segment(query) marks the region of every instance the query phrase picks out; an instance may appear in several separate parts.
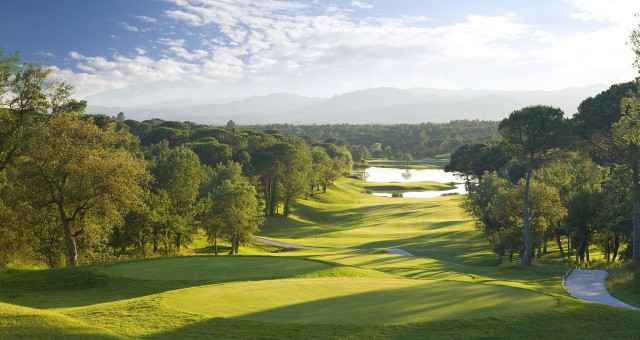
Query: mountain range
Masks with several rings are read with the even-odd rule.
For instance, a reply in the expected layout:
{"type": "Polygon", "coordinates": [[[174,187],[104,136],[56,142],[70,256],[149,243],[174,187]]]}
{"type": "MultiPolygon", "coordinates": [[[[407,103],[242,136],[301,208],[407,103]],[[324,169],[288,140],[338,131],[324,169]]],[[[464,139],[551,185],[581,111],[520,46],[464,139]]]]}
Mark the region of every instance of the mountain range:
{"type": "Polygon", "coordinates": [[[133,107],[88,106],[87,113],[115,115],[119,112],[124,112],[127,118],[139,120],[158,118],[167,120],[190,121],[197,123],[220,125],[232,119],[238,124],[290,123],[295,124],[329,123],[374,124],[441,122],[462,119],[500,120],[508,116],[512,111],[530,105],[543,104],[561,108],[567,117],[574,115],[581,101],[606,89],[608,86],[600,84],[584,87],[574,87],[551,91],[536,90],[526,91],[492,90],[474,90],[470,89],[452,90],[424,88],[401,89],[388,87],[375,88],[341,94],[330,98],[310,97],[284,93],[276,93],[263,96],[228,98],[214,98],[206,100],[176,99],[133,107]]]}

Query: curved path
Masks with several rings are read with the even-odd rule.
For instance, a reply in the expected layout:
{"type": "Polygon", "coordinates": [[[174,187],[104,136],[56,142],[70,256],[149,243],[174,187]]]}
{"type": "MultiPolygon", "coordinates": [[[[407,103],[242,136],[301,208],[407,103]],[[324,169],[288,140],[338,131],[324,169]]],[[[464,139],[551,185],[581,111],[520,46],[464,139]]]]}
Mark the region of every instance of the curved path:
{"type": "Polygon", "coordinates": [[[639,309],[616,299],[607,292],[605,285],[605,279],[608,273],[604,270],[590,270],[574,269],[564,278],[563,283],[566,290],[573,296],[581,300],[619,307],[638,310],[639,309]]]}
{"type": "MultiPolygon", "coordinates": [[[[353,248],[342,248],[320,247],[316,247],[299,245],[287,243],[280,242],[266,239],[258,237],[253,238],[258,242],[281,247],[303,249],[329,249],[352,250],[363,250],[365,249],[353,248]]],[[[383,249],[391,254],[401,255],[408,256],[413,256],[413,255],[403,250],[395,248],[383,249]]]]}

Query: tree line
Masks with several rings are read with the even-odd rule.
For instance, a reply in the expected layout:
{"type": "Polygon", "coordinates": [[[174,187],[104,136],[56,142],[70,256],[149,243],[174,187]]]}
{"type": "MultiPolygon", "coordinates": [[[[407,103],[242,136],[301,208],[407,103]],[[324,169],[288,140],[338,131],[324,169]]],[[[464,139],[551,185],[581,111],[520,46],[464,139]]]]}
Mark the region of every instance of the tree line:
{"type": "Polygon", "coordinates": [[[283,124],[253,125],[245,126],[245,128],[258,131],[276,129],[285,133],[310,138],[314,140],[341,139],[352,145],[360,145],[366,147],[372,158],[400,158],[404,153],[409,153],[415,158],[426,158],[444,154],[449,154],[462,145],[480,141],[486,141],[493,140],[499,137],[497,128],[498,122],[479,120],[457,120],[446,123],[433,123],[380,125],[364,124],[360,125],[344,124],[321,124],[305,125],[283,124]]]}
{"type": "Polygon", "coordinates": [[[524,265],[530,265],[533,258],[540,259],[546,252],[548,242],[555,242],[562,258],[575,255],[575,262],[589,261],[592,245],[601,250],[607,261],[626,260],[639,261],[638,205],[639,199],[640,131],[640,90],[638,81],[613,85],[604,92],[584,100],[572,118],[565,118],[561,109],[545,106],[532,106],[515,111],[498,125],[501,137],[499,141],[463,145],[452,154],[450,163],[445,170],[460,172],[467,180],[469,195],[463,206],[477,221],[478,228],[483,232],[501,263],[503,256],[508,256],[510,262],[517,253],[524,265]]]}
{"type": "Polygon", "coordinates": [[[154,119],[142,122],[127,119],[123,113],[115,117],[86,114],[86,102],[71,99],[73,88],[64,82],[50,79],[51,69],[41,62],[21,62],[17,52],[13,54],[0,53],[0,230],[0,264],[15,260],[43,263],[51,267],[98,261],[134,253],[143,256],[175,253],[191,240],[199,229],[204,230],[216,253],[219,239],[231,244],[231,253],[237,254],[239,246],[248,242],[266,217],[280,214],[287,216],[295,207],[296,200],[316,193],[350,170],[354,162],[344,141],[312,142],[301,137],[283,134],[276,130],[255,131],[238,129],[233,123],[220,127],[154,119]]]}

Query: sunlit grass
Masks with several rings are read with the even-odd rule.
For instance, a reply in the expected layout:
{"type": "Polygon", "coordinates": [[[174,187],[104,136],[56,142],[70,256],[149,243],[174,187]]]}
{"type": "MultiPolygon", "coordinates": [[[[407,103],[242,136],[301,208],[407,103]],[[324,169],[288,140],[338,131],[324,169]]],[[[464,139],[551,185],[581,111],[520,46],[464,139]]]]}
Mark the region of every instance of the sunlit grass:
{"type": "MultiPolygon", "coordinates": [[[[11,338],[19,336],[49,338],[53,337],[198,338],[510,338],[515,334],[524,338],[634,338],[640,331],[640,313],[578,301],[567,294],[561,284],[567,265],[552,265],[559,259],[557,248],[550,243],[548,259],[528,269],[516,263],[496,266],[488,244],[476,229],[473,222],[459,207],[461,197],[449,196],[427,199],[388,200],[363,193],[362,181],[342,179],[325,194],[319,193],[299,204],[290,218],[270,218],[262,228],[262,236],[287,242],[317,246],[361,248],[366,250],[313,249],[287,249],[256,243],[240,247],[241,256],[196,256],[143,260],[46,270],[8,270],[0,273],[0,337],[11,338]],[[388,254],[384,248],[400,248],[417,255],[413,257],[388,254]],[[386,325],[368,323],[394,323],[386,325]]],[[[201,232],[184,253],[209,255],[214,251],[201,232]]],[[[220,254],[228,253],[229,245],[220,241],[220,254]]]]}

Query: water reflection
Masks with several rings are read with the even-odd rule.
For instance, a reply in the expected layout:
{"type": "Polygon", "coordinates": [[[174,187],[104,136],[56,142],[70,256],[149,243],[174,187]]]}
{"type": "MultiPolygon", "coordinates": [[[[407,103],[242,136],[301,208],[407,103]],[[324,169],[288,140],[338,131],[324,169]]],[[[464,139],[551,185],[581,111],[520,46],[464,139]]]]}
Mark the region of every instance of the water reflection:
{"type": "MultiPolygon", "coordinates": [[[[463,179],[455,174],[447,172],[441,169],[408,169],[371,167],[365,170],[361,177],[364,181],[389,183],[394,182],[411,182],[430,181],[442,183],[455,183],[455,188],[448,190],[409,192],[403,192],[403,196],[409,198],[429,198],[441,196],[444,194],[467,194],[463,179]]],[[[374,192],[373,195],[385,197],[391,197],[392,192],[374,192]]]]}
{"type": "Polygon", "coordinates": [[[401,174],[402,178],[406,181],[405,182],[409,181],[409,180],[412,176],[410,169],[406,169],[406,171],[402,173],[401,174]]]}

